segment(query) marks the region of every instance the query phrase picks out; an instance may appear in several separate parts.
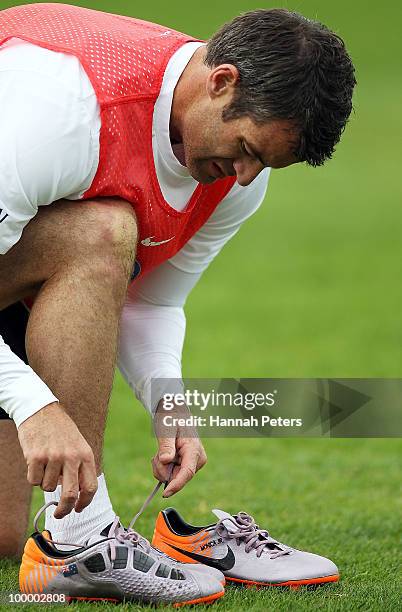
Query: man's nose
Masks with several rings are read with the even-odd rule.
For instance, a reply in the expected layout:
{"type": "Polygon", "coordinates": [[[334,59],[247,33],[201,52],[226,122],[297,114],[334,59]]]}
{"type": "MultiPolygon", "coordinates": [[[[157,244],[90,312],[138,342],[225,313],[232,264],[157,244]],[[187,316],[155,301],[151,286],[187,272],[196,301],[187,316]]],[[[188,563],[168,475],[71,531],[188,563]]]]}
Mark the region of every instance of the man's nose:
{"type": "Polygon", "coordinates": [[[237,182],[242,186],[246,186],[250,184],[257,176],[263,169],[263,165],[257,160],[235,160],[233,163],[233,167],[236,173],[237,178],[237,182]]]}

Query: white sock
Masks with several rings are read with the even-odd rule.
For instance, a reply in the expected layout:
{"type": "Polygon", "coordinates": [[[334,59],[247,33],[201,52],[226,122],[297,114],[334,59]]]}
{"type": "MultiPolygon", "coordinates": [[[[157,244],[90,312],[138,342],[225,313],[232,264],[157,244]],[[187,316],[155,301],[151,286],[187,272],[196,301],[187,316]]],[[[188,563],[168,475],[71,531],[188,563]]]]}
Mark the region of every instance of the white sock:
{"type": "MultiPolygon", "coordinates": [[[[104,475],[102,473],[98,478],[98,488],[92,501],[82,512],[76,513],[74,509],[69,515],[61,519],[56,519],[53,515],[55,507],[51,506],[46,509],[45,529],[49,530],[51,534],[52,540],[84,545],[90,537],[97,535],[114,520],[115,516],[109,496],[104,475]]],[[[47,503],[51,501],[59,501],[61,496],[61,485],[58,485],[54,492],[44,492],[45,502],[47,503]]]]}

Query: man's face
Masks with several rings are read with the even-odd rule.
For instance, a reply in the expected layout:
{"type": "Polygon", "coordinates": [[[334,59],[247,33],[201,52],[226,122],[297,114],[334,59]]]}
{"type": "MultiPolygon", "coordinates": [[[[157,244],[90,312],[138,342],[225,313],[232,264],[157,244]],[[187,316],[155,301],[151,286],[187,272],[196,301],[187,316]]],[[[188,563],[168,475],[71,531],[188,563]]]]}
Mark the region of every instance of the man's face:
{"type": "Polygon", "coordinates": [[[298,161],[293,154],[295,143],[294,131],[288,121],[284,120],[271,121],[264,124],[257,124],[247,116],[225,122],[220,118],[211,113],[188,122],[183,132],[183,140],[185,163],[191,175],[200,183],[207,184],[225,176],[237,176],[237,180],[240,185],[245,186],[252,182],[264,167],[283,168],[298,161]]]}
{"type": "Polygon", "coordinates": [[[237,68],[230,64],[222,64],[211,69],[207,67],[203,61],[205,54],[205,48],[200,48],[194,55],[188,67],[184,72],[175,91],[171,121],[171,135],[181,142],[181,161],[185,163],[191,175],[200,183],[207,184],[225,176],[237,176],[238,184],[245,186],[252,182],[264,167],[283,168],[298,161],[293,153],[297,142],[297,133],[289,120],[275,120],[257,124],[247,116],[226,121],[222,119],[224,109],[230,106],[236,92],[239,75],[237,68]]]}

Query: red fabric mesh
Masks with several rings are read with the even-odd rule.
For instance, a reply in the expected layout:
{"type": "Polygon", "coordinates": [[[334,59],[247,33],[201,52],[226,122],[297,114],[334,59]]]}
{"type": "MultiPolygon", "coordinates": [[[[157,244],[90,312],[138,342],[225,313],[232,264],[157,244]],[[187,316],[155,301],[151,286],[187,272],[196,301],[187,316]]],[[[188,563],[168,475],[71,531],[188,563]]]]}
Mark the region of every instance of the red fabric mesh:
{"type": "Polygon", "coordinates": [[[0,45],[12,37],[17,37],[52,50],[74,54],[79,58],[87,73],[95,90],[101,109],[100,160],[95,179],[83,199],[105,196],[122,198],[131,202],[136,212],[139,228],[139,241],[137,257],[142,274],[175,254],[205,222],[232,186],[235,179],[223,179],[207,186],[199,185],[185,210],[178,213],[164,200],[157,181],[152,152],[152,126],[153,108],[159,92],[165,68],[170,58],[179,47],[193,38],[162,26],[131,18],[63,4],[34,4],[15,7],[0,11],[0,45]],[[140,241],[152,237],[154,242],[169,241],[158,246],[142,245],[140,241]]]}

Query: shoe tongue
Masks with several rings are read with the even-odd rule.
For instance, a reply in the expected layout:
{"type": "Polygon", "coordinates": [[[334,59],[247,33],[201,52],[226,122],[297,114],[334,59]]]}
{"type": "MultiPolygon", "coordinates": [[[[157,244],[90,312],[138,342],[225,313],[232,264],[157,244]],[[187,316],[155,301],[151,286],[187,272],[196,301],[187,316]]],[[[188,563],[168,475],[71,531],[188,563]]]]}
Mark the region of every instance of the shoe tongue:
{"type": "MultiPolygon", "coordinates": [[[[112,521],[111,523],[104,528],[100,533],[101,536],[106,537],[107,537],[111,527],[113,523],[112,521]]],[[[121,523],[119,523],[119,526],[121,526],[121,523]]]]}
{"type": "MultiPolygon", "coordinates": [[[[99,533],[91,535],[89,539],[86,542],[86,546],[89,546],[98,542],[108,537],[109,532],[113,522],[108,525],[99,533]]],[[[149,543],[146,539],[141,536],[138,542],[136,545],[143,549],[147,551],[149,543]]],[[[124,526],[119,522],[117,526],[125,530],[124,526]]]]}
{"type": "Polygon", "coordinates": [[[99,534],[94,534],[87,540],[85,545],[87,546],[87,547],[97,543],[105,539],[106,536],[99,534]]]}
{"type": "MultiPolygon", "coordinates": [[[[108,537],[109,532],[113,522],[112,522],[108,525],[99,533],[92,534],[86,542],[86,546],[89,546],[98,542],[108,537]]],[[[118,526],[121,526],[120,522],[118,526]]]]}
{"type": "Polygon", "coordinates": [[[232,533],[237,531],[236,527],[233,523],[233,519],[234,517],[230,514],[226,512],[219,509],[213,509],[212,511],[222,522],[226,528],[228,532],[232,532],[232,533]]]}

